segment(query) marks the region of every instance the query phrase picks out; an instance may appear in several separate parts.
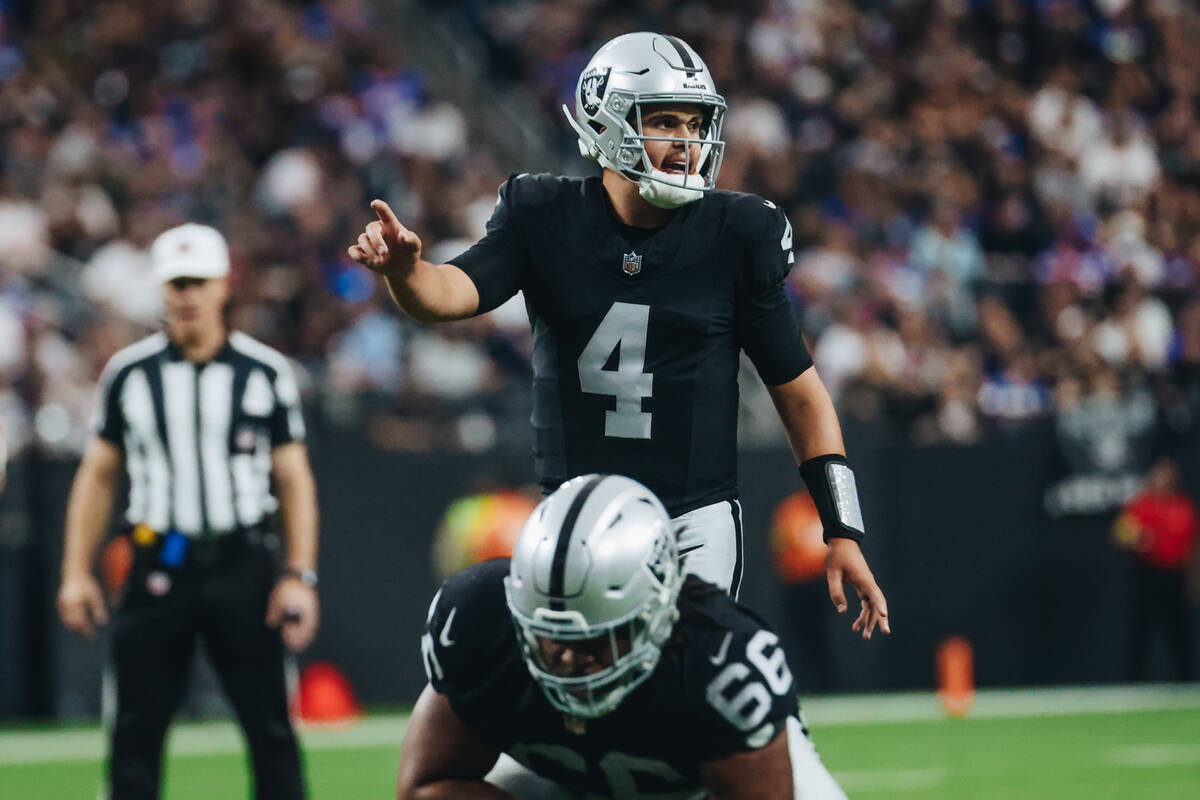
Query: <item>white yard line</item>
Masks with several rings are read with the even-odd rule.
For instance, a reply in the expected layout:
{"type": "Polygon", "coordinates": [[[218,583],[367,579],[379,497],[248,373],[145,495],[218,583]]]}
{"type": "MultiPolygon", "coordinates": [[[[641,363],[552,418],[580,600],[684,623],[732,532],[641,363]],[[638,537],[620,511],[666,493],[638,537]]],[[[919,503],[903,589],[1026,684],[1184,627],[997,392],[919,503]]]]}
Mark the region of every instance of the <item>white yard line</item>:
{"type": "MultiPolygon", "coordinates": [[[[1093,713],[1110,713],[1180,709],[1200,709],[1200,685],[1149,687],[1003,690],[981,690],[969,715],[974,718],[991,718],[1093,713]]],[[[945,715],[933,693],[901,693],[897,694],[828,696],[804,701],[805,717],[816,731],[825,726],[865,723],[903,722],[942,719],[945,715]]],[[[0,732],[0,765],[89,760],[98,760],[105,754],[102,735],[99,729],[42,730],[0,732]]],[[[310,729],[300,732],[305,749],[317,750],[368,747],[400,747],[407,724],[407,715],[374,715],[347,729],[310,729]]],[[[168,746],[172,755],[241,753],[242,737],[232,721],[179,723],[173,727],[168,746]]],[[[903,770],[899,772],[926,775],[930,770],[903,770]]],[[[858,773],[848,773],[852,782],[858,773]]],[[[885,771],[870,771],[874,776],[885,771]]],[[[1124,756],[1135,760],[1137,754],[1124,756]]]]}
{"type": "MultiPolygon", "coordinates": [[[[1168,710],[1200,709],[1200,685],[1190,684],[1155,686],[1004,689],[979,691],[968,715],[973,718],[1004,718],[1168,710]]],[[[832,725],[889,722],[907,722],[941,719],[946,716],[934,693],[898,693],[886,695],[847,695],[801,700],[806,718],[815,728],[832,725]]]]}
{"type": "MultiPolygon", "coordinates": [[[[98,729],[93,730],[39,731],[0,733],[0,765],[10,764],[102,759],[106,751],[103,733],[98,729]]],[[[352,727],[341,729],[303,729],[300,734],[304,749],[331,750],[394,745],[398,753],[408,721],[407,715],[380,715],[366,718],[352,727]]],[[[169,735],[168,752],[172,755],[203,755],[240,753],[243,749],[243,741],[239,729],[232,721],[208,721],[176,724],[169,735]]]]}
{"type": "Polygon", "coordinates": [[[1200,745],[1188,743],[1161,743],[1157,744],[1130,745],[1111,749],[1107,754],[1105,763],[1119,766],[1154,767],[1200,763],[1200,745]]]}

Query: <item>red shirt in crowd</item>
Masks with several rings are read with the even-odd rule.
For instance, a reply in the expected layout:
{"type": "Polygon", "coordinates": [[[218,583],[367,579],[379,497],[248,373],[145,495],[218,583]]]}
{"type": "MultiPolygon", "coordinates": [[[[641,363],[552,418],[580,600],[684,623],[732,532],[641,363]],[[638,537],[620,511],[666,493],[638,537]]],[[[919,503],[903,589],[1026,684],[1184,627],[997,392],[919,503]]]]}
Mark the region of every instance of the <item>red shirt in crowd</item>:
{"type": "Polygon", "coordinates": [[[1175,570],[1186,568],[1196,543],[1200,525],[1196,505],[1188,495],[1176,492],[1168,494],[1144,492],[1131,499],[1126,507],[1126,513],[1135,523],[1132,527],[1136,532],[1135,548],[1144,560],[1157,567],[1175,570]]]}

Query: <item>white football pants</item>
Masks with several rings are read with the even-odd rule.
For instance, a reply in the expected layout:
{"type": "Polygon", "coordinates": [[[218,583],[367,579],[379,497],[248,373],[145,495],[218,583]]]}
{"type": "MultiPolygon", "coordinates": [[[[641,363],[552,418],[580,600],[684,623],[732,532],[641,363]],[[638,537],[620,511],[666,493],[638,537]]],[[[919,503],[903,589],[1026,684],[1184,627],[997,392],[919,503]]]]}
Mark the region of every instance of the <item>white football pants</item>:
{"type": "Polygon", "coordinates": [[[691,511],[672,519],[684,573],[693,574],[725,590],[733,599],[737,599],[743,572],[742,508],[738,500],[717,502],[691,511]]]}
{"type": "MultiPolygon", "coordinates": [[[[707,795],[703,789],[681,793],[642,795],[609,798],[599,795],[580,795],[534,773],[506,754],[502,754],[496,764],[486,777],[486,781],[508,792],[518,800],[703,800],[707,795]]],[[[793,777],[793,800],[847,800],[846,796],[821,761],[811,740],[805,734],[797,718],[788,718],[787,733],[793,777]]]]}

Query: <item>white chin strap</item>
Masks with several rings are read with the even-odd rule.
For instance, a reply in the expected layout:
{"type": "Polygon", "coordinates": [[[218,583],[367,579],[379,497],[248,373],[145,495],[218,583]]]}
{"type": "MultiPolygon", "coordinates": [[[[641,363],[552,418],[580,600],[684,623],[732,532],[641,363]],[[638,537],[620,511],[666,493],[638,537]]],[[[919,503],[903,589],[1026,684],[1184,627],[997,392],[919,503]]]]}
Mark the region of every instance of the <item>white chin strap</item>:
{"type": "Polygon", "coordinates": [[[637,181],[641,197],[654,206],[664,209],[673,209],[700,199],[704,193],[701,188],[706,184],[704,178],[697,174],[686,174],[667,173],[657,169],[652,169],[649,177],[644,177],[637,181]]]}

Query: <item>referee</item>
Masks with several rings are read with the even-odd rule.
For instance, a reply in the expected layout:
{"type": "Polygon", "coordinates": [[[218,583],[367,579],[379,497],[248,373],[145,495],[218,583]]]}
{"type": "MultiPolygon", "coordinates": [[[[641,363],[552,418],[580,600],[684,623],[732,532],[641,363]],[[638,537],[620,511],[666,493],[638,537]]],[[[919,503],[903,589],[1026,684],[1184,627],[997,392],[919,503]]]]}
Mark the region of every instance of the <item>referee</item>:
{"type": "Polygon", "coordinates": [[[113,648],[117,687],[117,709],[107,772],[111,800],[158,798],[165,732],[182,696],[197,640],[201,640],[244,729],[252,757],[257,800],[294,800],[305,796],[301,761],[289,716],[282,645],[300,651],[313,640],[319,615],[316,588],[317,509],[295,379],[280,353],[226,326],[222,311],[228,296],[229,255],[223,235],[209,227],[186,223],[161,234],[151,248],[154,275],[163,287],[167,329],[117,352],[103,372],[94,431],[73,484],[67,508],[59,612],[67,628],[91,637],[94,625],[108,622],[104,599],[91,570],[111,513],[122,463],[130,480],[128,531],[133,543],[133,565],[114,621],[113,648]],[[278,563],[270,521],[277,506],[281,512],[286,559],[278,563]]]}

